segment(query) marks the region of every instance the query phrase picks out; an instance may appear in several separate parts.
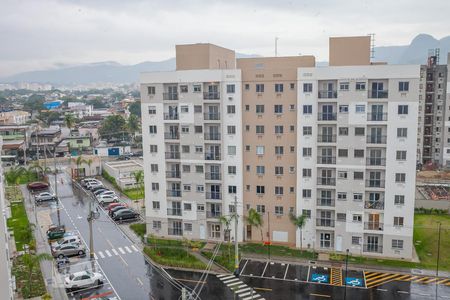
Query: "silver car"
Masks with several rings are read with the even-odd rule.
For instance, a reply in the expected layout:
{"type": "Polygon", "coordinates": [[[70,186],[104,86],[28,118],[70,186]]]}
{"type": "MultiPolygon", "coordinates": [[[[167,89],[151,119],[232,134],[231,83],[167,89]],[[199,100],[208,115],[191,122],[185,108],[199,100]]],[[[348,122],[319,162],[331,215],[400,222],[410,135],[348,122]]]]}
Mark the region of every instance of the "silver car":
{"type": "Polygon", "coordinates": [[[50,201],[57,200],[57,199],[56,195],[49,192],[43,192],[35,196],[35,201],[39,203],[42,202],[46,201],[50,201]]]}
{"type": "Polygon", "coordinates": [[[52,256],[56,258],[56,257],[60,258],[72,256],[84,256],[86,253],[86,248],[84,245],[77,243],[72,243],[74,244],[69,244],[58,246],[52,249],[52,256]]]}

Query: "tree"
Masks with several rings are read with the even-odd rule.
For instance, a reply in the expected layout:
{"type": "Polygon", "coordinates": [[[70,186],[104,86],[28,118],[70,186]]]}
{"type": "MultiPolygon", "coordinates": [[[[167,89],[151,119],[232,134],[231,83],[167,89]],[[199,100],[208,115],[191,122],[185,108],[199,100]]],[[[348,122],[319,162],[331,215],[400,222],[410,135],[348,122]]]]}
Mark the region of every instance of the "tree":
{"type": "Polygon", "coordinates": [[[100,97],[97,97],[97,98],[89,102],[89,104],[93,105],[94,110],[95,109],[106,108],[107,106],[102,100],[100,97]]]}
{"type": "Polygon", "coordinates": [[[46,125],[47,127],[51,125],[51,123],[60,119],[60,113],[52,111],[47,111],[43,112],[40,112],[38,116],[37,115],[37,119],[46,125]]]}
{"type": "Polygon", "coordinates": [[[141,105],[140,101],[136,101],[136,102],[131,103],[128,107],[129,112],[133,115],[137,116],[137,117],[141,118],[141,105]]]}
{"type": "Polygon", "coordinates": [[[135,180],[136,184],[137,185],[141,196],[145,195],[144,194],[144,171],[142,170],[137,170],[139,171],[134,171],[132,174],[135,180]]]}
{"type": "Polygon", "coordinates": [[[30,180],[31,174],[35,173],[37,179],[39,180],[41,172],[42,174],[43,172],[43,168],[40,166],[38,160],[31,165],[29,166],[27,171],[28,173],[28,177],[30,180]]]}
{"type": "Polygon", "coordinates": [[[8,184],[14,186],[14,198],[16,197],[17,193],[17,186],[19,183],[21,177],[26,171],[27,170],[23,167],[19,166],[14,166],[8,170],[5,174],[5,179],[8,184]]]}
{"type": "Polygon", "coordinates": [[[219,220],[223,225],[225,227],[225,231],[228,235],[227,248],[228,246],[228,261],[230,261],[231,255],[231,236],[230,231],[231,223],[235,216],[234,213],[233,215],[227,216],[220,216],[219,220]]]}
{"type": "Polygon", "coordinates": [[[45,101],[45,97],[43,95],[33,94],[32,95],[28,97],[28,98],[24,103],[23,105],[24,109],[34,111],[39,111],[43,109],[43,105],[45,101]]]}
{"type": "Polygon", "coordinates": [[[120,139],[125,137],[125,134],[128,138],[128,133],[126,120],[121,116],[119,115],[111,115],[104,119],[99,129],[99,133],[103,138],[110,139],[114,138],[116,139],[120,139]]]}
{"type": "Polygon", "coordinates": [[[141,123],[138,117],[132,114],[131,114],[128,119],[127,123],[127,127],[132,137],[132,141],[134,142],[136,133],[137,132],[141,129],[140,128],[141,123]]]}
{"type": "Polygon", "coordinates": [[[28,275],[28,295],[32,295],[32,290],[33,274],[34,270],[40,267],[40,262],[48,260],[53,260],[52,256],[50,254],[46,253],[42,253],[34,255],[27,253],[23,255],[22,254],[21,259],[27,271],[28,275]]]}
{"type": "Polygon", "coordinates": [[[70,131],[70,136],[72,132],[72,128],[74,127],[76,119],[72,113],[67,113],[69,114],[65,114],[64,118],[64,122],[67,127],[68,127],[70,131]]]}
{"type": "Polygon", "coordinates": [[[87,163],[87,162],[81,155],[76,158],[72,159],[73,163],[74,161],[77,167],[76,170],[76,177],[80,177],[80,167],[83,163],[87,163]]]}
{"type": "Polygon", "coordinates": [[[302,244],[302,230],[306,224],[307,216],[303,214],[298,216],[291,214],[290,217],[292,223],[299,229],[300,233],[300,247],[301,251],[303,249],[302,244]]]}
{"type": "Polygon", "coordinates": [[[261,239],[261,240],[263,243],[264,239],[262,227],[263,223],[263,219],[260,213],[258,213],[254,208],[250,208],[248,212],[248,216],[245,218],[248,225],[255,227],[260,229],[261,239]]]}

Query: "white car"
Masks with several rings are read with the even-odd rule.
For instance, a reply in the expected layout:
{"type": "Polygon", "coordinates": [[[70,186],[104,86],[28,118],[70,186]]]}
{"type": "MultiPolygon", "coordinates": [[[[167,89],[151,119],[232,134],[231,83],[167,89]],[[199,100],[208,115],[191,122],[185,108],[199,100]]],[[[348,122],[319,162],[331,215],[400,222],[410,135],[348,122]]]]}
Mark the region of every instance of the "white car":
{"type": "Polygon", "coordinates": [[[56,195],[49,192],[42,192],[35,196],[35,201],[37,202],[50,201],[57,200],[57,199],[56,195]]]}
{"type": "Polygon", "coordinates": [[[109,191],[104,191],[97,195],[95,196],[98,198],[102,196],[106,196],[108,195],[112,196],[116,196],[116,193],[113,191],[107,190],[109,191]]]}
{"type": "Polygon", "coordinates": [[[100,205],[108,204],[116,202],[118,202],[119,198],[117,196],[113,195],[104,195],[97,197],[97,199],[100,205]]]}
{"type": "Polygon", "coordinates": [[[59,246],[71,244],[75,244],[73,243],[80,244],[81,242],[81,241],[78,235],[72,235],[70,236],[66,236],[55,242],[54,242],[51,244],[52,248],[55,248],[59,246]]]}
{"type": "Polygon", "coordinates": [[[101,285],[103,283],[104,279],[103,275],[99,273],[87,271],[82,271],[71,274],[65,278],[64,283],[65,289],[69,291],[71,290],[89,287],[94,286],[96,287],[101,285]]]}
{"type": "Polygon", "coordinates": [[[87,183],[86,187],[89,191],[90,190],[95,187],[103,187],[103,184],[101,182],[97,182],[97,181],[95,182],[91,182],[87,183]]]}
{"type": "Polygon", "coordinates": [[[80,182],[83,187],[84,187],[90,182],[98,182],[100,181],[94,178],[85,178],[86,179],[82,179],[80,182]]]}

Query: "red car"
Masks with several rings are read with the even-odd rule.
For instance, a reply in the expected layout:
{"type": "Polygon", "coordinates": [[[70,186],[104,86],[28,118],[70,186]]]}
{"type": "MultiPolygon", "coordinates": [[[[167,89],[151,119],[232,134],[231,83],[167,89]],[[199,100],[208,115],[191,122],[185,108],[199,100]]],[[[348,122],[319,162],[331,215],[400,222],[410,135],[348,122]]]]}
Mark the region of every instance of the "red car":
{"type": "Polygon", "coordinates": [[[117,203],[112,203],[108,205],[107,210],[109,211],[113,208],[119,206],[127,207],[129,206],[125,203],[119,202],[115,202],[117,203]]]}
{"type": "Polygon", "coordinates": [[[28,190],[33,191],[31,192],[46,190],[49,188],[49,184],[44,182],[32,182],[28,184],[27,185],[28,190]]]}

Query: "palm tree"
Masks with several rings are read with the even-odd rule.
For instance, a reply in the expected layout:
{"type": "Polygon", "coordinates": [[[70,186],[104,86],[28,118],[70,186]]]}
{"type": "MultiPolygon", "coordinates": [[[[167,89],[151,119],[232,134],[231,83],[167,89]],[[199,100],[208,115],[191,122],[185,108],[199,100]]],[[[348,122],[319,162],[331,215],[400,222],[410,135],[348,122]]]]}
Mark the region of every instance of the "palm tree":
{"type": "Polygon", "coordinates": [[[245,218],[248,225],[253,226],[260,229],[261,237],[261,241],[263,242],[264,240],[262,227],[263,223],[263,219],[260,213],[258,213],[255,209],[251,208],[248,212],[248,216],[246,217],[245,218]]]}
{"type": "Polygon", "coordinates": [[[307,216],[303,214],[298,216],[296,216],[293,214],[291,214],[290,217],[292,223],[299,229],[300,233],[300,247],[301,251],[303,249],[302,244],[302,230],[306,224],[307,218],[307,216]]]}
{"type": "Polygon", "coordinates": [[[81,156],[81,155],[76,158],[72,159],[73,163],[74,161],[77,167],[76,170],[77,170],[76,173],[76,177],[79,177],[80,173],[80,167],[83,163],[87,163],[85,159],[81,156]]]}
{"type": "Polygon", "coordinates": [[[19,184],[20,178],[26,171],[27,170],[23,167],[19,166],[13,166],[12,168],[5,173],[5,179],[8,184],[14,186],[14,198],[16,197],[17,193],[17,185],[19,184]]]}
{"type": "Polygon", "coordinates": [[[234,213],[233,215],[227,216],[220,216],[219,220],[225,227],[225,232],[228,233],[228,244],[227,242],[228,250],[228,260],[230,260],[231,254],[231,240],[230,229],[231,223],[235,216],[234,213]]]}
{"type": "Polygon", "coordinates": [[[144,172],[143,170],[139,170],[132,173],[132,174],[135,180],[137,186],[138,186],[140,193],[141,196],[143,196],[144,192],[144,183],[143,185],[144,179],[144,172]]]}
{"type": "Polygon", "coordinates": [[[130,133],[132,137],[132,141],[134,142],[136,133],[137,132],[140,130],[140,121],[138,117],[136,115],[132,114],[131,114],[128,119],[127,124],[127,128],[130,133]]]}
{"type": "Polygon", "coordinates": [[[89,160],[85,160],[85,163],[88,165],[89,169],[89,173],[91,176],[91,166],[93,162],[93,160],[91,159],[87,159],[89,160]]]}
{"type": "Polygon", "coordinates": [[[21,258],[23,264],[28,272],[28,295],[31,296],[32,294],[32,290],[33,274],[34,270],[40,267],[40,262],[53,259],[53,257],[47,253],[43,253],[34,255],[26,253],[27,254],[22,255],[21,258]]]}
{"type": "MultiPolygon", "coordinates": [[[[38,161],[36,162],[35,162],[31,165],[28,168],[28,175],[35,173],[37,179],[39,180],[39,174],[43,172],[43,168],[40,165],[38,161]]],[[[30,176],[27,177],[30,178],[30,176]]]]}
{"type": "Polygon", "coordinates": [[[71,136],[72,128],[74,127],[75,123],[75,118],[73,114],[71,113],[67,113],[69,114],[65,114],[64,118],[64,122],[69,129],[71,136]]]}

